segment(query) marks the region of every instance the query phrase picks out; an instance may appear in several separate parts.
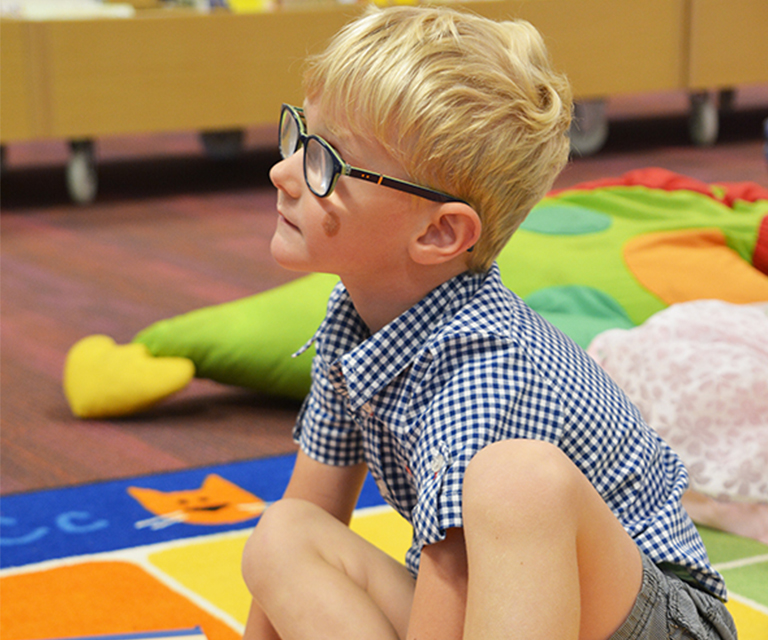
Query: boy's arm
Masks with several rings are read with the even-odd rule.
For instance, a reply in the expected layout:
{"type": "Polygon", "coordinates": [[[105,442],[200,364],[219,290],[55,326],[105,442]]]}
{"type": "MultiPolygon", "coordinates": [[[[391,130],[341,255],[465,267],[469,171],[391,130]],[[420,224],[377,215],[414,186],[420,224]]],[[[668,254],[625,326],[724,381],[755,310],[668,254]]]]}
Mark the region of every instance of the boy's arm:
{"type": "Polygon", "coordinates": [[[451,528],[446,533],[446,538],[440,542],[424,547],[422,554],[407,636],[407,640],[461,640],[463,633],[467,593],[467,564],[466,551],[463,528],[451,528]]]}
{"type": "Polygon", "coordinates": [[[367,467],[365,463],[349,466],[330,466],[314,460],[303,452],[299,451],[293,472],[284,496],[288,498],[297,498],[313,502],[344,523],[349,523],[366,475],[367,467]]]}

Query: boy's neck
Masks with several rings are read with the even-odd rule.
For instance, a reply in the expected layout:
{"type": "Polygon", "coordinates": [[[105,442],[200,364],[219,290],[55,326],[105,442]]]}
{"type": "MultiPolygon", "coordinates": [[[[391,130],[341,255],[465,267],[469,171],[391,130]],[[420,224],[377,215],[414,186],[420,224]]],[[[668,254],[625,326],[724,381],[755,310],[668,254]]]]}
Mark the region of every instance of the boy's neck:
{"type": "Polygon", "coordinates": [[[392,274],[382,274],[377,284],[373,285],[366,279],[359,279],[353,276],[343,276],[342,280],[359,314],[370,330],[372,335],[423,299],[431,291],[456,276],[466,271],[466,266],[459,261],[427,269],[419,268],[404,271],[396,276],[392,274]]]}

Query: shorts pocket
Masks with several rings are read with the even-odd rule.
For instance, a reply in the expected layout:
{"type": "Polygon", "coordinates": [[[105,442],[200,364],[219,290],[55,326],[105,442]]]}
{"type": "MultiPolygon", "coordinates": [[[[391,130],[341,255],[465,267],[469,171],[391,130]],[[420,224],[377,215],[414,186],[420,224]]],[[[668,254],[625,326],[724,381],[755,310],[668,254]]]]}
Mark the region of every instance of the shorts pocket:
{"type": "Polygon", "coordinates": [[[669,604],[669,640],[736,640],[736,631],[732,618],[723,604],[716,598],[684,583],[680,580],[670,581],[669,604]]]}

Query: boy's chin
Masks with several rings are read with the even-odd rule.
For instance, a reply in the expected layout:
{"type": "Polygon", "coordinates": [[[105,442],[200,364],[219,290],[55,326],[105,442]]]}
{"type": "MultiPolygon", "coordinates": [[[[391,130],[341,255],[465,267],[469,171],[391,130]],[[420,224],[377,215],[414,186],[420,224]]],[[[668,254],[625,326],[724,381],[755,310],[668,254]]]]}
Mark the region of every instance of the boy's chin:
{"type": "Polygon", "coordinates": [[[307,264],[306,260],[302,260],[292,252],[282,245],[281,241],[274,236],[270,244],[270,252],[274,260],[282,267],[288,270],[303,273],[310,273],[314,270],[307,264]]]}

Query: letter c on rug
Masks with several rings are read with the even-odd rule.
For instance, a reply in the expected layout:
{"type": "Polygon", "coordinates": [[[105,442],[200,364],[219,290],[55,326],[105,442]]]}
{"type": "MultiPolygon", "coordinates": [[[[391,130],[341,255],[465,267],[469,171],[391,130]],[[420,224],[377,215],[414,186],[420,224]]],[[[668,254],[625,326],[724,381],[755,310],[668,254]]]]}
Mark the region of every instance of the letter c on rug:
{"type": "MultiPolygon", "coordinates": [[[[41,526],[26,534],[18,537],[0,537],[0,546],[9,546],[30,544],[44,537],[49,531],[48,527],[41,526]]],[[[16,518],[0,516],[0,524],[3,528],[16,526],[18,522],[16,518]]]]}
{"type": "Polygon", "coordinates": [[[93,521],[89,523],[79,524],[77,521],[83,522],[92,519],[91,513],[78,511],[70,511],[57,516],[56,523],[59,529],[64,532],[74,534],[88,533],[109,527],[109,521],[102,519],[93,521]]]}

